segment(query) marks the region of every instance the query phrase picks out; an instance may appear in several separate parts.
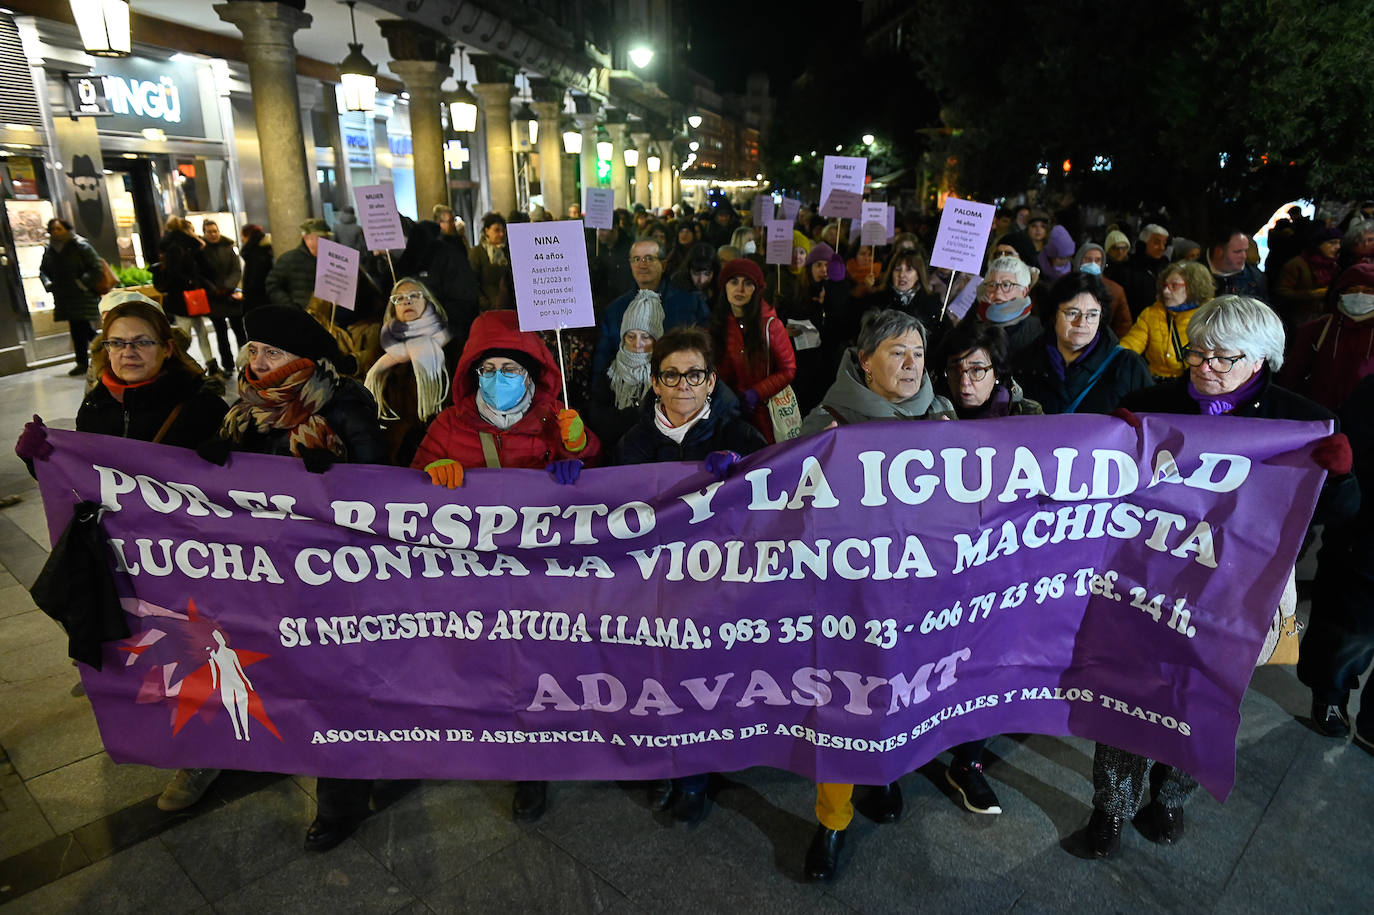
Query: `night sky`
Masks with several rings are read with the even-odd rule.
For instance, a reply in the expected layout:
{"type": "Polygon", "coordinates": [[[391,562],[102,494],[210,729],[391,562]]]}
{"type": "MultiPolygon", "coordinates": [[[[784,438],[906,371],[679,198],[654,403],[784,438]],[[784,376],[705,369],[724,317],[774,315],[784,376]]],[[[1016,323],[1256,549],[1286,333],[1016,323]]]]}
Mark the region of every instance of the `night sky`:
{"type": "Polygon", "coordinates": [[[743,92],[747,74],[761,70],[769,74],[773,96],[779,95],[784,86],[803,72],[821,44],[849,43],[860,29],[861,4],[856,0],[833,0],[825,3],[797,0],[786,3],[763,3],[746,0],[688,0],[692,11],[688,15],[691,49],[687,57],[692,68],[714,79],[720,92],[743,92]]]}

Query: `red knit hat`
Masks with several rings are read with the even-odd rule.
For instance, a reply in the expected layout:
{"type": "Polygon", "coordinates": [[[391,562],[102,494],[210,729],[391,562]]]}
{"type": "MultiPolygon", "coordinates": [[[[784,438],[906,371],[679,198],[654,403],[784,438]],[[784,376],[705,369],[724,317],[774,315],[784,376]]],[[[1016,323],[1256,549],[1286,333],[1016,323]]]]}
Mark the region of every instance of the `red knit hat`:
{"type": "Polygon", "coordinates": [[[762,270],[756,262],[747,257],[740,257],[727,262],[722,269],[718,281],[719,289],[723,291],[729,279],[735,276],[743,276],[751,280],[758,289],[761,295],[767,285],[762,270]]]}

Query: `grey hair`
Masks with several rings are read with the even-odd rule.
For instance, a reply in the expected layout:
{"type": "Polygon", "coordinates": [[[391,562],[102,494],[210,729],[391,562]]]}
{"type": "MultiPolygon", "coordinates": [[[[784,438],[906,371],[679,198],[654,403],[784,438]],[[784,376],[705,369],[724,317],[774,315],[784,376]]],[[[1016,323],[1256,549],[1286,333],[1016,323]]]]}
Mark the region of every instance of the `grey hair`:
{"type": "Polygon", "coordinates": [[[988,267],[988,277],[994,272],[1002,272],[1014,274],[1019,285],[1030,286],[1030,267],[1018,257],[1007,255],[994,259],[988,267]]]}
{"type": "Polygon", "coordinates": [[[648,243],[656,244],[657,256],[660,261],[665,261],[667,257],[667,251],[664,243],[652,235],[645,234],[637,236],[633,244],[648,243]]]}
{"type": "Polygon", "coordinates": [[[880,344],[885,340],[903,335],[913,330],[919,331],[923,346],[927,340],[926,329],[919,319],[907,313],[893,309],[869,310],[863,317],[856,343],[860,356],[868,356],[875,352],[880,344]]]}
{"type": "Polygon", "coordinates": [[[1273,372],[1282,368],[1285,343],[1285,336],[1282,322],[1271,308],[1259,300],[1245,296],[1227,295],[1216,298],[1197,309],[1188,325],[1187,332],[1190,346],[1206,349],[1231,349],[1244,353],[1248,359],[1265,361],[1273,372]]]}
{"type": "Polygon", "coordinates": [[[1138,237],[1140,242],[1146,242],[1152,237],[1156,235],[1162,235],[1168,238],[1169,234],[1168,230],[1154,223],[1143,226],[1138,237]]]}

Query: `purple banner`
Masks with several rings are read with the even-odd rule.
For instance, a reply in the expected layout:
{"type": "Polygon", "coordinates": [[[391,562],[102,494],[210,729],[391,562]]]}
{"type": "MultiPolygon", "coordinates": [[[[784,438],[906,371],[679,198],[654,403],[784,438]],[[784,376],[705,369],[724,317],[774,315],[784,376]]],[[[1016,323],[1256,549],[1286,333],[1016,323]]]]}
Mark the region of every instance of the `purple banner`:
{"type": "Polygon", "coordinates": [[[435,488],[420,471],[357,464],[310,475],[293,459],[238,454],[221,470],[180,449],[52,430],[56,453],[37,467],[54,537],[77,499],[99,500],[133,636],[106,646],[104,671],[82,670],[106,746],[115,761],[355,777],[550,779],[650,778],[769,765],[827,781],[886,783],[958,743],[1011,731],[1087,736],[1184,767],[1220,798],[1232,787],[1240,703],[1324,478],[1307,455],[1323,424],[1150,415],[1140,431],[1110,417],[1072,416],[848,426],[767,449],[745,460],[723,484],[689,463],[588,470],[570,487],[539,471],[471,469],[459,490],[435,488]]]}

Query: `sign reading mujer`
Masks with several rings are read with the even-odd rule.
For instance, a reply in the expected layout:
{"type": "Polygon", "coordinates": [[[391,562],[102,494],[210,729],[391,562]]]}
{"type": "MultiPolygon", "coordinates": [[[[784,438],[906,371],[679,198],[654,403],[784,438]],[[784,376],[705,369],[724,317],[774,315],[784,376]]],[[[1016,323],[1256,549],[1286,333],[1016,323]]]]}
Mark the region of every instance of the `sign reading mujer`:
{"type": "Polygon", "coordinates": [[[133,637],[106,645],[104,672],[82,671],[111,757],[166,767],[233,767],[330,776],[537,779],[651,778],[768,764],[827,781],[886,783],[952,745],[1001,732],[1076,733],[1183,766],[1219,797],[1233,784],[1238,708],[1323,480],[1307,451],[1328,430],[1318,423],[1147,416],[1141,431],[1109,417],[1072,416],[842,427],[750,456],[722,484],[693,464],[660,464],[587,472],[571,487],[537,471],[473,469],[461,490],[438,489],[415,470],[341,465],[320,476],[285,458],[238,454],[221,470],[180,449],[53,430],[56,453],[37,467],[54,537],[79,499],[97,499],[133,637]]]}

